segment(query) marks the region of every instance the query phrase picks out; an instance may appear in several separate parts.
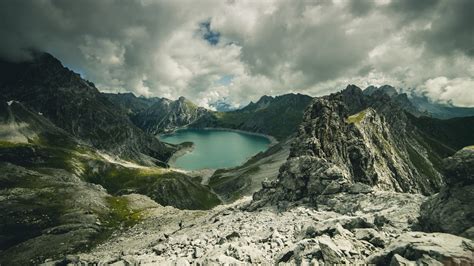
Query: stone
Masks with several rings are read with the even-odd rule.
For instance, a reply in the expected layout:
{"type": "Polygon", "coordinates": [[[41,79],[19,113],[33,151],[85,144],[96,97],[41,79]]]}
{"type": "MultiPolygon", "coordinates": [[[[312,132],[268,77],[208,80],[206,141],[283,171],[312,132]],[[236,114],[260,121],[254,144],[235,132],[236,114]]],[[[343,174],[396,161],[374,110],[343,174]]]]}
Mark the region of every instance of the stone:
{"type": "Polygon", "coordinates": [[[421,265],[426,266],[424,265],[435,266],[441,266],[445,265],[443,263],[439,261],[434,259],[428,255],[427,254],[423,254],[421,258],[416,261],[416,262],[417,265],[421,265]]]}
{"type": "Polygon", "coordinates": [[[159,244],[155,246],[151,249],[158,255],[159,255],[163,254],[166,250],[167,249],[165,245],[163,244],[159,244]]]}
{"type": "Polygon", "coordinates": [[[390,262],[390,266],[415,266],[416,264],[415,262],[408,260],[401,256],[397,254],[395,254],[392,258],[390,262]]]}
{"type": "Polygon", "coordinates": [[[325,263],[333,264],[337,264],[342,262],[343,254],[341,251],[331,239],[330,237],[324,235],[317,238],[322,254],[325,263]]]}
{"type": "Polygon", "coordinates": [[[335,227],[335,231],[334,234],[336,235],[340,235],[346,237],[353,237],[354,235],[353,233],[346,229],[339,223],[337,223],[335,227]]]}
{"type": "Polygon", "coordinates": [[[176,261],[176,266],[189,266],[190,264],[188,260],[184,258],[178,258],[176,261]]]}
{"type": "Polygon", "coordinates": [[[127,264],[122,260],[118,260],[120,261],[117,261],[108,265],[112,266],[125,266],[129,264],[127,264]]]}
{"type": "Polygon", "coordinates": [[[384,237],[376,230],[372,228],[356,228],[358,229],[354,229],[355,238],[359,240],[365,240],[377,247],[383,247],[385,244],[384,237]]]}
{"type": "Polygon", "coordinates": [[[325,189],[325,190],[321,193],[326,195],[329,194],[334,194],[340,192],[342,189],[341,185],[336,181],[332,181],[329,185],[327,185],[325,189]]]}
{"type": "Polygon", "coordinates": [[[278,263],[282,263],[289,262],[292,257],[293,257],[295,253],[294,251],[294,247],[287,247],[289,248],[285,248],[282,252],[279,253],[281,254],[277,256],[276,262],[278,263]]]}
{"type": "Polygon", "coordinates": [[[229,240],[236,238],[240,238],[240,236],[239,232],[235,231],[225,237],[228,241],[229,240]]]}
{"type": "Polygon", "coordinates": [[[372,187],[369,186],[369,185],[358,182],[355,183],[350,185],[348,189],[348,193],[356,194],[363,193],[369,193],[373,191],[372,187]]]}
{"type": "Polygon", "coordinates": [[[201,258],[203,255],[203,249],[199,247],[194,247],[194,255],[193,253],[194,258],[201,258]]]}

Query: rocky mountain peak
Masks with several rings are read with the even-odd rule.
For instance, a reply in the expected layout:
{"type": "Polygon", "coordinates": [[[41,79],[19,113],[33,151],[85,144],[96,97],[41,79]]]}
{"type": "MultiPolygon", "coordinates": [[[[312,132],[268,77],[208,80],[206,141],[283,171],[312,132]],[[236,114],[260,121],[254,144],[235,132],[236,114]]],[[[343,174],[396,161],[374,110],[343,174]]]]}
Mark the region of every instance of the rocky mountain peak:
{"type": "Polygon", "coordinates": [[[0,61],[0,93],[9,100],[19,101],[33,111],[41,113],[55,125],[88,144],[102,150],[114,153],[127,159],[148,164],[158,163],[164,165],[163,161],[167,160],[174,149],[161,143],[157,139],[147,135],[131,123],[125,112],[116,111],[119,107],[111,102],[95,88],[94,84],[83,79],[77,74],[63,66],[59,60],[46,53],[34,53],[32,61],[18,63],[5,61],[0,61]]]}
{"type": "Polygon", "coordinates": [[[293,144],[289,159],[280,170],[279,181],[273,187],[260,191],[254,196],[255,202],[309,201],[317,203],[319,197],[345,191],[352,191],[360,184],[379,190],[402,192],[414,192],[429,194],[436,192],[442,184],[442,176],[426,155],[430,152],[420,140],[419,132],[409,122],[402,108],[386,94],[364,95],[361,89],[350,84],[345,90],[328,96],[315,98],[306,111],[296,139],[293,144]]]}
{"type": "Polygon", "coordinates": [[[398,95],[398,93],[396,89],[393,86],[389,85],[385,85],[378,87],[374,86],[370,86],[363,90],[364,94],[369,95],[371,95],[376,92],[381,92],[388,95],[390,97],[392,97],[398,95]]]}

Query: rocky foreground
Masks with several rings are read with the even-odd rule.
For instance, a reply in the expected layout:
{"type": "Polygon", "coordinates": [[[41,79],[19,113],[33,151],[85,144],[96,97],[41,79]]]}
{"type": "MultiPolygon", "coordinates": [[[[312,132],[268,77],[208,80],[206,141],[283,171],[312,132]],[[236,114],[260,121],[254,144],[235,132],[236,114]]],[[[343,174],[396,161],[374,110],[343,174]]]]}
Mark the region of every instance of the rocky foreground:
{"type": "Polygon", "coordinates": [[[115,234],[105,243],[96,247],[90,252],[68,256],[58,261],[47,260],[44,265],[53,265],[60,263],[126,265],[217,265],[258,264],[262,265],[281,264],[298,265],[343,264],[410,265],[474,265],[474,250],[472,212],[472,190],[474,151],[473,147],[467,147],[446,160],[447,183],[440,193],[430,197],[419,194],[379,191],[364,184],[356,183],[347,191],[327,195],[324,202],[320,201],[317,206],[297,201],[283,209],[277,205],[270,205],[254,209],[255,199],[244,198],[232,204],[219,206],[209,211],[188,211],[159,205],[146,196],[135,194],[126,196],[132,210],[144,219],[134,226],[115,234]]]}
{"type": "Polygon", "coordinates": [[[106,243],[95,248],[92,252],[67,256],[64,260],[45,262],[50,265],[58,262],[79,264],[92,263],[116,265],[138,264],[145,265],[166,265],[171,264],[186,265],[231,264],[262,264],[266,265],[278,263],[300,264],[373,263],[383,265],[407,265],[403,263],[415,263],[427,265],[445,264],[458,265],[471,265],[474,261],[474,241],[449,234],[420,232],[418,227],[419,209],[425,197],[412,194],[389,192],[371,192],[363,194],[342,193],[335,197],[332,206],[321,206],[317,209],[309,206],[296,206],[280,213],[275,208],[264,208],[254,212],[245,211],[251,198],[243,199],[233,204],[220,206],[210,211],[184,211],[169,207],[163,207],[140,195],[127,196],[137,209],[141,209],[147,218],[130,229],[115,235],[106,243]]]}

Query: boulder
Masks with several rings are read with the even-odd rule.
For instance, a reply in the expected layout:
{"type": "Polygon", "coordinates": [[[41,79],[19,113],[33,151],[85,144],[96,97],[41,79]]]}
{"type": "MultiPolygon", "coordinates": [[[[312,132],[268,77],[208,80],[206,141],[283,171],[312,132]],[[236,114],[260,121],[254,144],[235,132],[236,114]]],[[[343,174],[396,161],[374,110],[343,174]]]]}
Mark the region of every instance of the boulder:
{"type": "Polygon", "coordinates": [[[423,261],[430,261],[433,263],[441,263],[445,265],[472,265],[474,262],[474,242],[468,239],[448,234],[436,233],[408,232],[393,240],[391,244],[386,248],[372,255],[367,259],[367,263],[372,263],[378,265],[387,265],[393,263],[403,262],[400,257],[394,258],[397,254],[405,259],[419,263],[423,261]]]}
{"type": "Polygon", "coordinates": [[[332,240],[331,238],[325,235],[324,236],[318,237],[319,246],[321,250],[324,261],[329,264],[338,264],[343,262],[342,258],[344,257],[343,253],[342,252],[338,247],[332,240]]]}
{"type": "Polygon", "coordinates": [[[421,205],[421,211],[420,224],[423,229],[427,231],[439,231],[463,236],[474,240],[474,235],[471,230],[474,226],[474,149],[470,148],[466,148],[456,153],[454,156],[448,158],[444,161],[446,180],[446,186],[437,194],[431,197],[421,205]]]}

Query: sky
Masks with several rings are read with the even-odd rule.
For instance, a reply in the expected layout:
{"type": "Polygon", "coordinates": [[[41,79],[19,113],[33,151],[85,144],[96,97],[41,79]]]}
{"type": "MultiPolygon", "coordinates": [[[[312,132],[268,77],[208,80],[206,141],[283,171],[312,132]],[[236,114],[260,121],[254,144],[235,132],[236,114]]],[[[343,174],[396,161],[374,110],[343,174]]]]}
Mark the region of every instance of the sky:
{"type": "Polygon", "coordinates": [[[355,84],[361,87],[389,84],[402,90],[425,95],[438,102],[449,102],[459,106],[474,106],[474,29],[474,0],[318,0],[291,1],[269,0],[255,1],[231,0],[223,1],[162,0],[1,0],[0,5],[0,57],[18,61],[29,59],[28,50],[33,49],[49,52],[61,60],[63,64],[96,84],[98,90],[110,92],[133,92],[137,95],[165,97],[173,99],[184,96],[204,107],[223,99],[236,107],[258,99],[263,95],[277,95],[295,92],[318,96],[341,90],[348,84],[355,84]]]}

